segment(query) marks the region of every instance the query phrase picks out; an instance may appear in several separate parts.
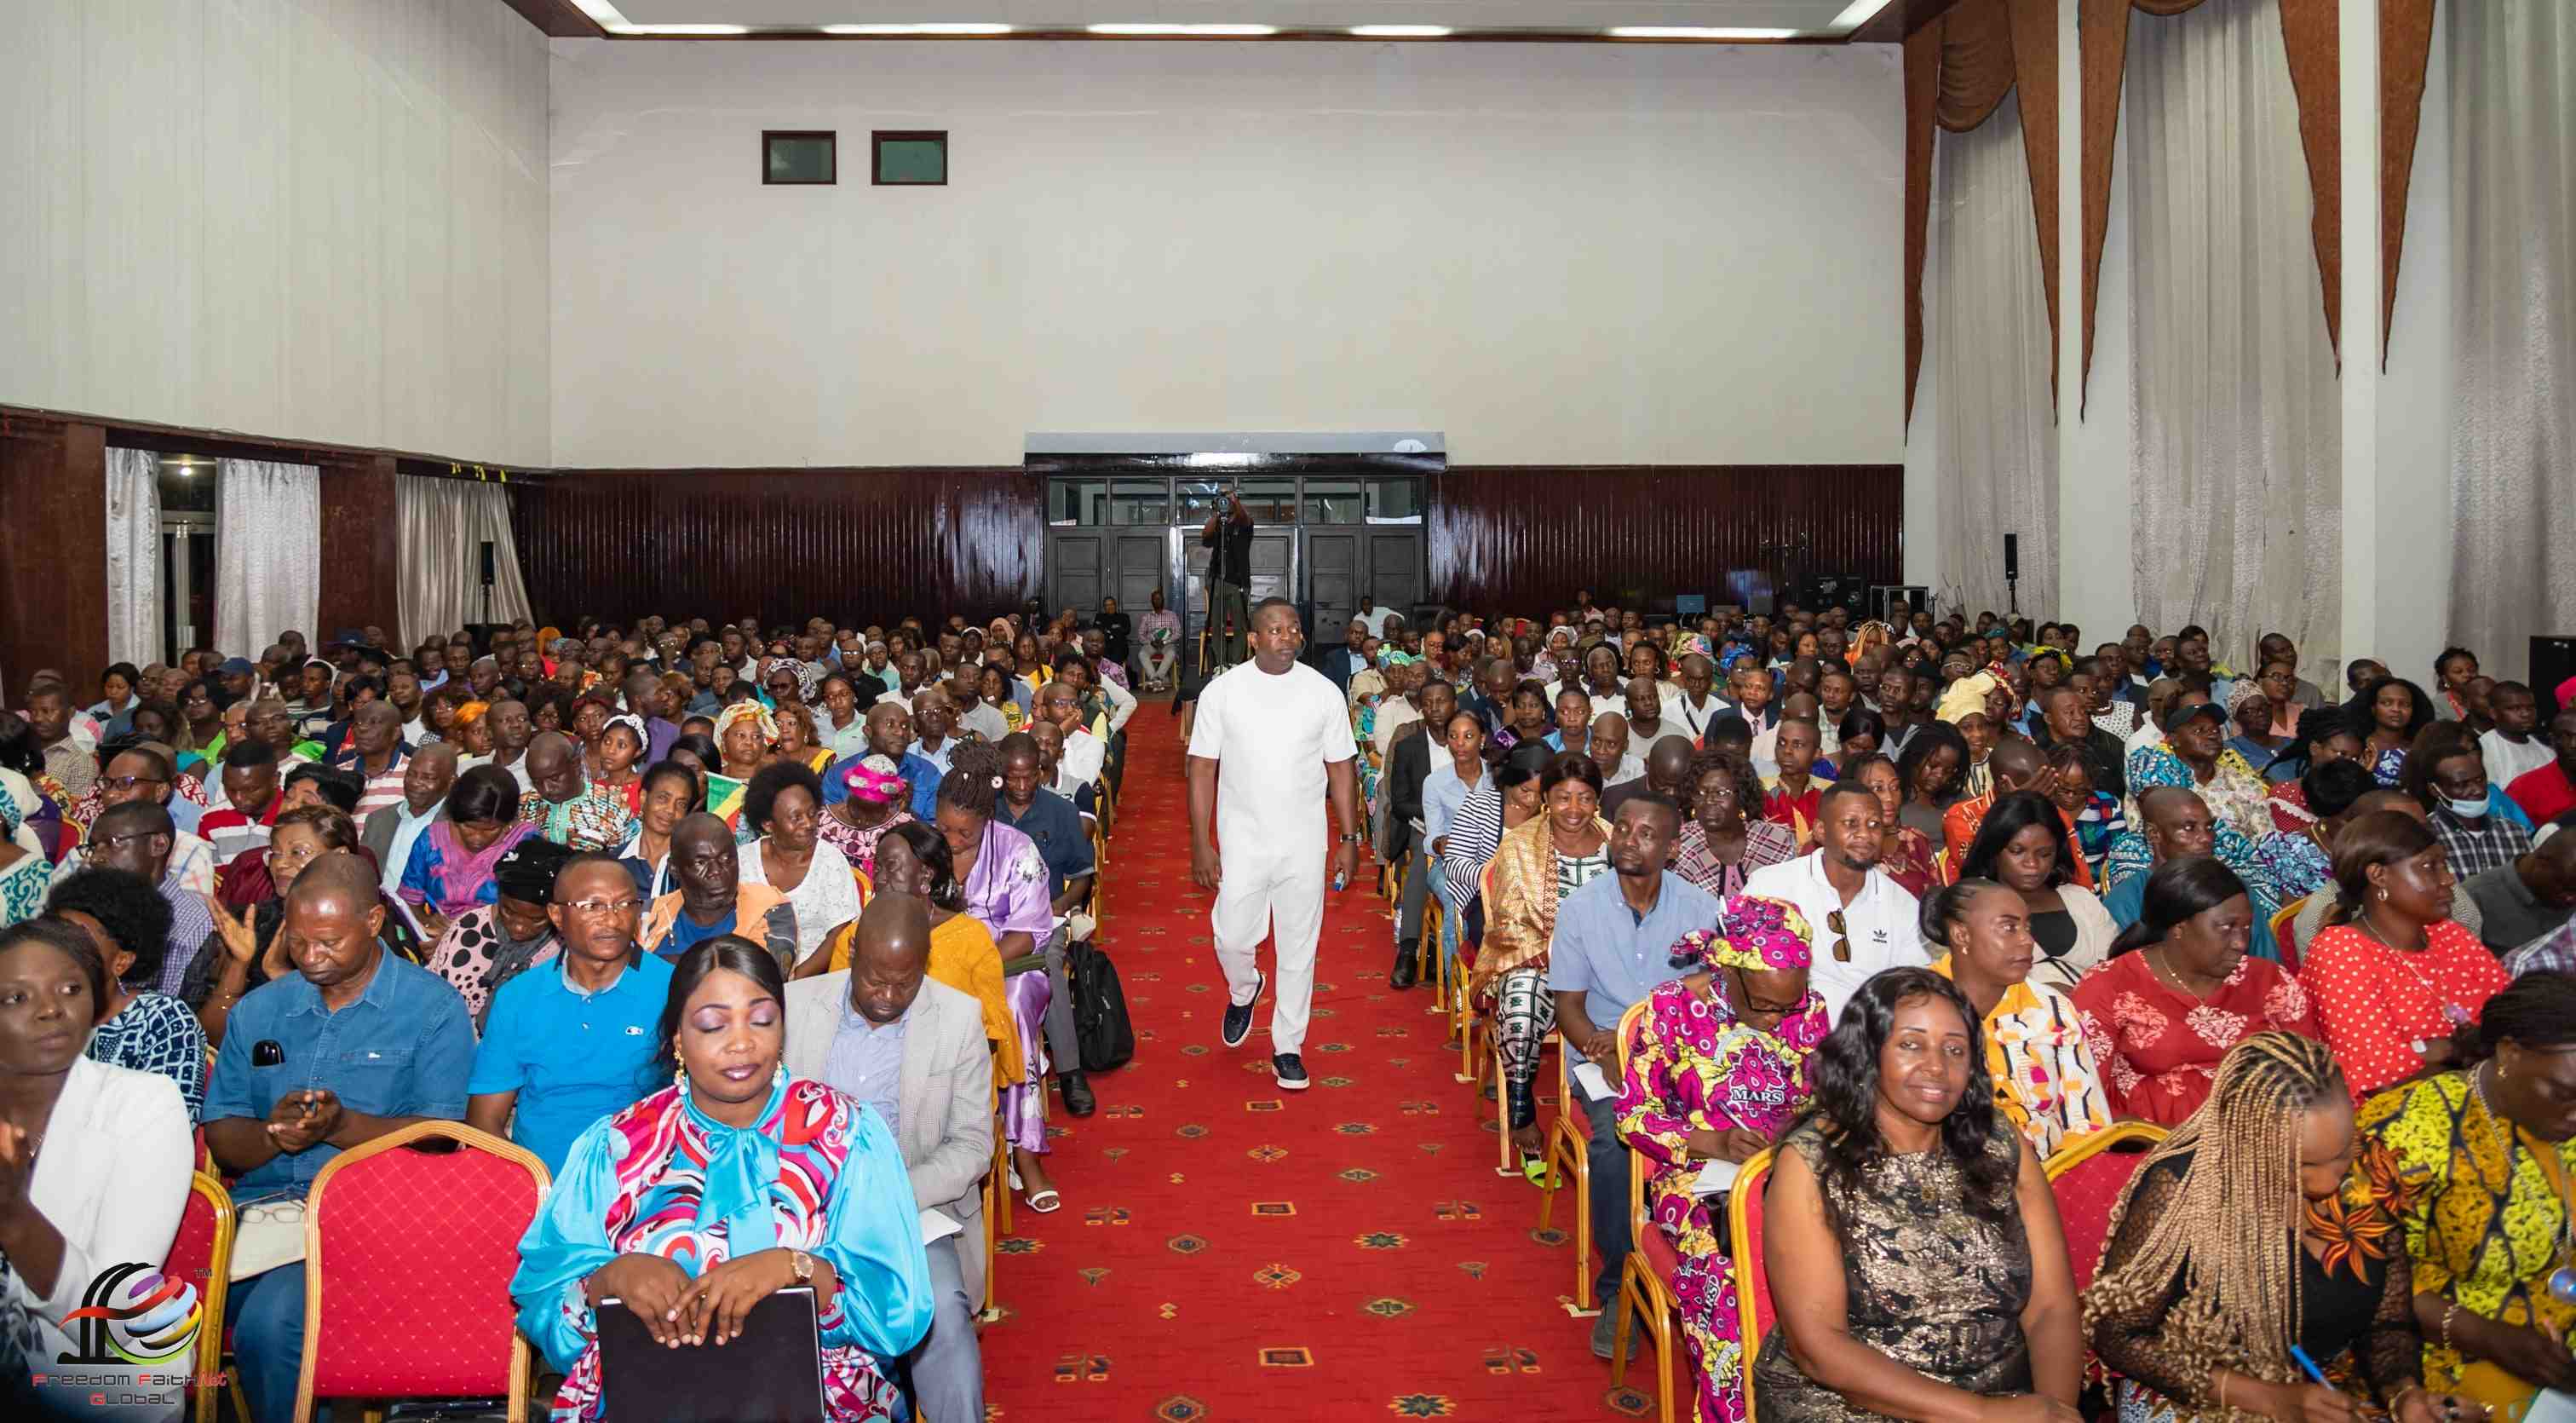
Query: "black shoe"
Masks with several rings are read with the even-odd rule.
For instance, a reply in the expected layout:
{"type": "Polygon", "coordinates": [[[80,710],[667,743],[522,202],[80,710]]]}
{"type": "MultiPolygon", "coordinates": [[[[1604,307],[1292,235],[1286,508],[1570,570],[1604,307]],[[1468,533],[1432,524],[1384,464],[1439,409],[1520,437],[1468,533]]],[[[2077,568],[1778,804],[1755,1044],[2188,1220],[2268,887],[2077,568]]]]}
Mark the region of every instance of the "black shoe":
{"type": "Polygon", "coordinates": [[[1274,1054],[1272,1061],[1278,1086],[1283,1090],[1302,1091],[1310,1085],[1300,1054],[1274,1054]]]}
{"type": "Polygon", "coordinates": [[[1060,1075],[1060,1084],[1064,1105],[1068,1114],[1076,1118],[1089,1118],[1096,1110],[1096,1098],[1082,1073],[1072,1072],[1060,1075]]]}
{"type": "Polygon", "coordinates": [[[1388,976],[1388,986],[1395,990],[1406,990],[1417,982],[1417,956],[1409,950],[1399,950],[1394,964],[1388,976]]]}
{"type": "Polygon", "coordinates": [[[1257,972],[1255,995],[1251,1001],[1242,1005],[1228,1004],[1223,1017],[1221,1035],[1224,1046],[1239,1047],[1248,1035],[1252,1025],[1254,1009],[1266,984],[1266,976],[1257,972]]]}

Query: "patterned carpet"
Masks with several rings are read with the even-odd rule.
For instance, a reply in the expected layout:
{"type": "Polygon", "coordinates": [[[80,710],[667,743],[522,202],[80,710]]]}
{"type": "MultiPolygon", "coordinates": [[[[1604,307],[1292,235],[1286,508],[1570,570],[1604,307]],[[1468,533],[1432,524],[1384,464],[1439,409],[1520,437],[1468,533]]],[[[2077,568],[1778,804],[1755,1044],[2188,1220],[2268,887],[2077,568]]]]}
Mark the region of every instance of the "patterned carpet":
{"type": "Polygon", "coordinates": [[[1391,1418],[1619,1418],[1653,1413],[1651,1366],[1632,1365],[1626,1390],[1588,1350],[1589,1321],[1567,1316],[1574,1280],[1571,1189],[1560,1190],[1550,1232],[1538,1230],[1539,1191],[1496,1172],[1492,1112],[1453,1078],[1459,1063],[1427,989],[1387,992],[1392,930],[1366,880],[1327,906],[1306,1062],[1314,1086],[1302,1095],[1279,1092],[1268,1069],[1268,997],[1241,1049],[1217,1041],[1226,992],[1209,945],[1209,895],[1190,883],[1183,759],[1167,706],[1149,702],[1134,719],[1121,815],[1110,849],[1102,942],[1118,965],[1139,1041],[1131,1064],[1093,1079],[1101,1109],[1085,1122],[1054,1112],[1052,1170],[1067,1204],[1047,1217],[1019,1208],[995,1258],[994,1299],[1003,1316],[983,1333],[990,1417],[1030,1420],[1167,1420],[1172,1423],[1391,1418]]]}

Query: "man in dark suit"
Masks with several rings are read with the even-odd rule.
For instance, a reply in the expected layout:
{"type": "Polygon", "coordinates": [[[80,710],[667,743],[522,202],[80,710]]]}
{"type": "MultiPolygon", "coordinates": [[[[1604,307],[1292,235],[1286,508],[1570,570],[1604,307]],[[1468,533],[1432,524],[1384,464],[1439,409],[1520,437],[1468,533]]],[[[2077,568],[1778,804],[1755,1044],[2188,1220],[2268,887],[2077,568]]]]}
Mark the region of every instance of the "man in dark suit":
{"type": "Polygon", "coordinates": [[[1458,706],[1455,690],[1447,682],[1431,677],[1411,697],[1422,716],[1419,724],[1398,731],[1388,753],[1384,775],[1388,778],[1389,837],[1393,847],[1391,863],[1408,866],[1399,902],[1395,938],[1395,960],[1388,979],[1390,989],[1408,989],[1416,979],[1416,948],[1420,937],[1422,916],[1434,863],[1419,831],[1425,785],[1441,735],[1458,706]]]}
{"type": "Polygon", "coordinates": [[[1512,696],[1520,680],[1516,664],[1510,655],[1498,655],[1485,660],[1476,668],[1476,680],[1472,691],[1461,701],[1461,708],[1478,716],[1489,739],[1509,726],[1512,696]]]}
{"type": "Polygon", "coordinates": [[[1352,677],[1369,665],[1362,648],[1368,633],[1363,619],[1355,616],[1349,620],[1342,644],[1317,644],[1311,655],[1311,663],[1329,679],[1347,700],[1352,677]]]}

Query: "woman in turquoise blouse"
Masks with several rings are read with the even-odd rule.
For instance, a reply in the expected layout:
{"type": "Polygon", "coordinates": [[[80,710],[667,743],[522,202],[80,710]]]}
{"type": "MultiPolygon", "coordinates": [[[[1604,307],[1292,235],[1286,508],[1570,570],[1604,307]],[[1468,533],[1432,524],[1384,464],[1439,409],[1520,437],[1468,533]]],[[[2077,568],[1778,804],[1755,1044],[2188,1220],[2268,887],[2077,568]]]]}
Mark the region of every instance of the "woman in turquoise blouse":
{"type": "Polygon", "coordinates": [[[662,1052],[677,1063],[674,1084],[591,1126],[578,1140],[521,1246],[522,1262],[511,1284],[520,1328],[568,1378],[553,1406],[557,1423],[599,1418],[603,1396],[593,1307],[612,1296],[637,1314],[661,1343],[713,1344],[737,1335],[751,1305],[781,1288],[810,1283],[818,1307],[826,1416],[834,1420],[890,1419],[899,1399],[885,1362],[917,1346],[928,1330],[933,1301],[913,1196],[898,1147],[877,1116],[823,1083],[788,1076],[783,1069],[784,989],[774,959],[758,947],[728,934],[697,944],[678,961],[660,1030],[662,1052]]]}

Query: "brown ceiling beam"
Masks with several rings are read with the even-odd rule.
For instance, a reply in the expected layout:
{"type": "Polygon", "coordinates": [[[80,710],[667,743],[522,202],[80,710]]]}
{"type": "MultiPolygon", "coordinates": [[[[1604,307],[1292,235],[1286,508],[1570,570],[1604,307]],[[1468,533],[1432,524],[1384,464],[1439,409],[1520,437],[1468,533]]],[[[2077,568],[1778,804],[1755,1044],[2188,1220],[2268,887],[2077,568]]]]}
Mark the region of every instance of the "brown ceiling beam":
{"type": "Polygon", "coordinates": [[[607,33],[569,0],[503,0],[506,4],[540,32],[552,37],[581,38],[603,38],[607,33]]]}
{"type": "Polygon", "coordinates": [[[1849,37],[1855,43],[1899,43],[1950,10],[1958,0],[1895,0],[1849,37]]]}

